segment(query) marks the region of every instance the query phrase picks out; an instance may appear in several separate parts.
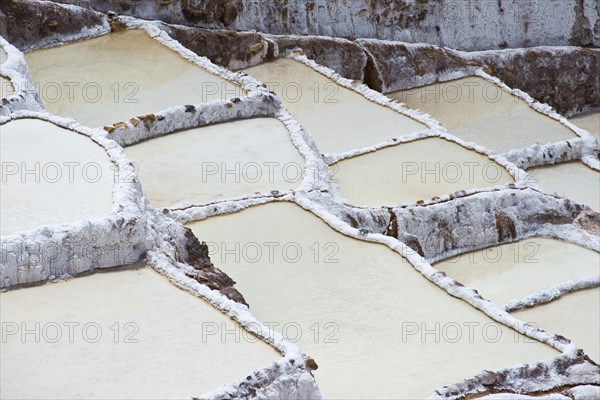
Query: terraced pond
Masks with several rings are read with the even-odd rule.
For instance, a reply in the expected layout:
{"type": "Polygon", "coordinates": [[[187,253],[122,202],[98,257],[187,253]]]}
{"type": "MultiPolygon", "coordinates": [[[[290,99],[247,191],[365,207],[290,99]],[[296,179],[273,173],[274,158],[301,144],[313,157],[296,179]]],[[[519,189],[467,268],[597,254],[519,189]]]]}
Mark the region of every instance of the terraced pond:
{"type": "Polygon", "coordinates": [[[242,328],[211,306],[174,286],[148,266],[79,277],[69,281],[0,293],[1,322],[17,331],[3,336],[1,365],[2,369],[2,383],[0,391],[2,398],[25,399],[37,398],[92,399],[188,398],[215,389],[219,386],[241,378],[257,368],[263,367],[281,356],[260,340],[221,341],[220,336],[202,336],[214,327],[240,334],[242,328]],[[58,381],[52,371],[59,371],[70,378],[58,381]],[[38,333],[38,337],[22,333],[27,329],[38,333]]]}
{"type": "MultiPolygon", "coordinates": [[[[314,69],[298,55],[243,69],[278,95],[259,97],[264,104],[248,114],[220,124],[221,110],[203,108],[204,103],[246,94],[242,89],[209,68],[207,60],[174,51],[139,28],[158,29],[155,23],[136,20],[136,28],[26,53],[25,60],[48,112],[8,115],[0,128],[2,167],[1,235],[19,243],[19,254],[3,249],[0,262],[2,342],[0,398],[37,398],[195,398],[220,387],[222,399],[246,396],[320,398],[311,388],[315,381],[328,398],[423,399],[443,387],[486,372],[542,361],[561,354],[569,338],[597,362],[600,358],[600,289],[594,288],[566,294],[543,305],[514,311],[503,305],[562,283],[600,276],[596,213],[524,187],[515,165],[492,153],[577,138],[571,130],[490,81],[476,76],[389,94],[393,98],[430,114],[458,138],[482,146],[476,151],[406,115],[368,99],[357,80],[348,88],[324,69],[314,69]],[[87,237],[85,228],[77,232],[95,250],[111,245],[139,254],[135,267],[104,256],[88,259],[74,248],[68,223],[84,228],[103,223],[108,238],[87,237]],[[120,133],[129,145],[122,150],[102,126],[174,107],[194,104],[198,115],[171,115],[120,133]],[[82,271],[115,268],[45,285],[14,287],[8,276],[26,276],[32,270],[62,270],[66,279],[75,265],[82,271]],[[411,254],[427,241],[433,225],[453,257],[433,265],[411,254]],[[271,345],[241,327],[255,317],[287,339],[271,345]],[[511,315],[548,331],[542,342],[518,333],[507,322],[511,315]],[[110,156],[132,164],[134,172],[127,184],[117,180],[110,156]],[[40,256],[32,244],[56,247],[65,257],[65,266],[40,256]],[[320,170],[314,187],[300,186],[309,165],[320,170]],[[490,226],[472,227],[471,212],[484,213],[490,226]],[[208,126],[179,129],[200,115],[208,126]],[[71,126],[67,116],[94,130],[71,126]],[[236,303],[236,288],[250,306],[236,303]],[[373,240],[395,245],[398,252],[373,240]]],[[[600,211],[600,173],[577,160],[527,170],[539,187],[600,211]]],[[[598,136],[597,113],[573,118],[573,122],[598,136]]],[[[2,77],[2,98],[11,94],[10,83],[2,77]]]]}
{"type": "Polygon", "coordinates": [[[600,112],[593,112],[571,118],[569,121],[581,128],[586,130],[596,137],[600,141],[600,112]]]}
{"type": "Polygon", "coordinates": [[[528,172],[534,181],[546,190],[560,194],[588,206],[597,211],[600,210],[600,172],[593,169],[580,162],[572,162],[529,169],[528,172]]]}
{"type": "Polygon", "coordinates": [[[571,244],[552,239],[534,238],[518,242],[497,246],[458,256],[436,264],[435,267],[461,283],[477,289],[481,295],[499,305],[503,305],[514,299],[520,299],[537,291],[545,289],[557,284],[575,279],[591,277],[600,274],[600,253],[571,244]]]}
{"type": "Polygon", "coordinates": [[[437,196],[447,195],[459,190],[465,190],[503,185],[514,180],[506,169],[487,157],[443,139],[435,138],[428,138],[389,147],[364,155],[340,161],[331,167],[342,195],[354,204],[375,206],[380,205],[393,205],[428,200],[437,196]]]}
{"type": "Polygon", "coordinates": [[[259,206],[232,215],[213,218],[188,225],[198,237],[210,238],[209,248],[213,258],[238,284],[253,312],[260,320],[267,321],[297,342],[320,365],[315,375],[322,390],[331,398],[395,398],[400,391],[405,398],[426,398],[435,388],[471,375],[482,369],[498,368],[552,356],[554,350],[542,344],[533,343],[508,329],[497,324],[461,301],[450,297],[425,279],[403,258],[385,247],[348,238],[334,231],[315,216],[292,204],[279,203],[259,206]],[[469,323],[475,328],[470,341],[467,332],[469,323]],[[432,374],[432,365],[445,366],[432,374]]]}
{"type": "Polygon", "coordinates": [[[473,76],[452,81],[430,85],[419,88],[395,92],[387,95],[407,104],[410,108],[419,109],[432,115],[453,134],[467,141],[476,143],[501,153],[513,149],[527,147],[537,143],[552,143],[577,137],[572,131],[556,121],[532,109],[527,103],[491,82],[479,77],[473,76]]]}
{"type": "Polygon", "coordinates": [[[321,153],[341,153],[351,150],[371,146],[387,140],[427,129],[425,125],[392,110],[378,105],[368,100],[359,94],[344,87],[302,63],[289,59],[283,59],[246,69],[245,72],[261,81],[278,94],[286,108],[298,119],[300,123],[313,137],[321,153]]]}
{"type": "Polygon", "coordinates": [[[87,137],[57,126],[49,122],[33,119],[19,119],[0,126],[0,150],[3,166],[1,206],[2,210],[1,234],[5,235],[44,225],[57,225],[77,222],[81,220],[102,217],[111,211],[115,171],[104,149],[87,137]]]}
{"type": "Polygon", "coordinates": [[[160,111],[173,106],[202,103],[213,100],[223,100],[241,95],[242,89],[194,64],[152,38],[143,30],[127,30],[54,48],[39,50],[27,53],[26,57],[33,79],[48,110],[58,115],[74,118],[83,124],[92,127],[97,127],[160,111]]]}
{"type": "Polygon", "coordinates": [[[600,335],[600,324],[598,320],[600,313],[600,288],[593,288],[568,294],[553,302],[535,307],[514,312],[515,317],[534,323],[539,327],[572,339],[581,348],[595,361],[600,360],[600,345],[597,339],[600,335]]]}
{"type": "Polygon", "coordinates": [[[304,168],[304,161],[290,140],[288,131],[282,123],[275,119],[258,118],[250,120],[239,121],[193,129],[154,139],[126,148],[127,155],[137,165],[142,182],[153,204],[158,207],[171,206],[178,203],[187,202],[198,204],[272,190],[283,191],[296,188],[300,184],[304,168]]]}

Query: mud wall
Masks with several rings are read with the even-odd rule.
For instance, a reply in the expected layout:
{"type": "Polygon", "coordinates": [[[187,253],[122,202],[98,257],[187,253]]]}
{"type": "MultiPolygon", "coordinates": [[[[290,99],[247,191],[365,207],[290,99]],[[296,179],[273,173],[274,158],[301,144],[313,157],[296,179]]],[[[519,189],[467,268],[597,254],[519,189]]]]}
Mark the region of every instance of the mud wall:
{"type": "Polygon", "coordinates": [[[568,116],[590,110],[599,110],[600,103],[600,49],[536,48],[523,51],[511,50],[499,52],[486,52],[474,55],[481,63],[490,66],[489,73],[499,78],[509,86],[518,88],[526,92],[538,101],[552,105],[558,112],[568,116]]]}
{"type": "Polygon", "coordinates": [[[267,44],[263,37],[259,34],[250,32],[242,32],[218,30],[211,30],[185,27],[180,25],[165,25],[167,32],[184,46],[198,54],[209,58],[213,63],[224,66],[230,69],[235,70],[260,63],[266,57],[267,44]]]}
{"type": "Polygon", "coordinates": [[[0,35],[10,42],[14,46],[23,51],[31,49],[53,45],[83,33],[88,35],[94,32],[100,33],[109,30],[106,20],[102,14],[89,10],[73,7],[66,8],[51,2],[42,2],[34,0],[1,0],[0,5],[0,35]]]}
{"type": "Polygon", "coordinates": [[[285,55],[287,51],[293,50],[297,48],[301,48],[305,55],[319,64],[327,66],[346,78],[350,79],[363,80],[364,72],[367,62],[367,58],[362,48],[354,42],[349,40],[329,37],[307,36],[298,36],[264,35],[276,44],[274,55],[279,56],[285,55]]]}
{"type": "Polygon", "coordinates": [[[478,67],[477,62],[470,62],[458,52],[445,48],[431,45],[403,43],[365,39],[358,39],[357,41],[369,56],[370,61],[365,76],[365,81],[371,88],[384,93],[427,85],[438,81],[441,77],[455,73],[467,74],[470,67],[478,67]]]}
{"type": "Polygon", "coordinates": [[[587,46],[600,44],[600,29],[599,6],[596,0],[360,0],[117,0],[58,0],[63,3],[73,4],[103,12],[112,11],[145,19],[159,20],[170,23],[209,28],[224,28],[236,30],[255,30],[266,33],[282,35],[313,35],[346,38],[364,37],[398,41],[429,43],[462,50],[481,50],[549,45],[554,46],[564,45],[587,46]]]}
{"type": "Polygon", "coordinates": [[[213,62],[233,70],[241,69],[256,65],[285,55],[287,51],[301,48],[306,55],[320,64],[326,65],[347,78],[362,80],[364,70],[367,60],[365,53],[359,45],[349,40],[329,37],[280,35],[269,35],[252,32],[240,32],[229,30],[213,30],[201,28],[193,28],[180,25],[166,24],[161,24],[161,28],[165,30],[172,37],[191,50],[200,55],[207,57],[213,62]]]}
{"type": "Polygon", "coordinates": [[[349,79],[364,80],[371,88],[384,93],[417,87],[469,74],[476,68],[485,67],[487,72],[499,78],[509,86],[523,90],[540,102],[549,104],[562,114],[567,116],[600,108],[600,75],[596,74],[600,67],[600,50],[593,48],[571,47],[543,47],[470,52],[464,52],[433,45],[385,41],[374,39],[357,39],[353,41],[328,37],[281,35],[273,35],[193,28],[164,24],[173,37],[198,54],[206,56],[216,63],[232,69],[244,68],[285,55],[287,51],[301,48],[307,57],[349,79]]]}

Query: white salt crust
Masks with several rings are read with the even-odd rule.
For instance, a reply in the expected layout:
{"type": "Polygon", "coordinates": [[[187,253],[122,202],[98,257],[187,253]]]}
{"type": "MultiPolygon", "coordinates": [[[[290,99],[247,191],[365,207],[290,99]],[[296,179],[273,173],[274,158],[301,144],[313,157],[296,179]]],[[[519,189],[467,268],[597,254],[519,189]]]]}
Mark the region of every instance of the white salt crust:
{"type": "Polygon", "coordinates": [[[513,300],[503,306],[506,311],[510,312],[547,303],[555,300],[566,294],[581,290],[600,286],[600,275],[586,278],[572,280],[555,285],[543,290],[537,291],[523,298],[513,300]]]}
{"type": "Polygon", "coordinates": [[[9,95],[6,99],[2,99],[0,106],[0,116],[7,115],[15,111],[22,110],[43,111],[44,107],[40,97],[33,84],[23,53],[0,36],[0,45],[7,55],[7,59],[0,65],[0,75],[10,80],[15,90],[13,94],[9,95]]]}
{"type": "MultiPolygon", "coordinates": [[[[244,118],[275,115],[280,102],[254,79],[243,73],[233,73],[186,49],[150,22],[124,18],[129,29],[144,29],[153,38],[199,66],[244,88],[248,94],[235,103],[229,100],[212,102],[195,106],[191,113],[188,106],[173,107],[159,113],[154,124],[139,123],[136,127],[130,122],[110,132],[85,127],[75,121],[44,112],[38,94],[33,92],[38,103],[24,102],[16,103],[29,110],[18,111],[16,107],[0,109],[9,115],[0,114],[0,124],[21,118],[38,118],[87,136],[104,148],[112,162],[118,166],[118,177],[128,177],[125,181],[115,183],[113,194],[113,210],[106,218],[79,222],[61,226],[44,226],[15,235],[3,236],[0,271],[0,282],[3,289],[60,278],[66,279],[94,269],[110,268],[135,263],[146,257],[147,262],[177,285],[206,300],[250,331],[272,345],[286,357],[251,374],[251,380],[257,387],[265,386],[268,393],[287,390],[291,385],[297,388],[299,396],[320,399],[321,395],[313,377],[306,369],[303,355],[298,348],[256,320],[246,306],[234,302],[185,275],[191,267],[179,262],[179,257],[186,255],[183,226],[150,205],[140,185],[132,164],[126,158],[122,145],[132,144],[178,130],[244,118]],[[52,264],[45,258],[47,249],[52,249],[52,264]],[[89,251],[90,247],[95,248],[92,255],[89,251]]],[[[3,71],[8,66],[7,75],[15,85],[20,82],[31,84],[31,79],[22,53],[2,39],[1,43],[8,55],[8,60],[2,64],[3,71]]],[[[209,395],[210,398],[226,397],[248,383],[246,378],[228,385],[209,395]]],[[[64,43],[93,37],[109,33],[110,29],[86,31],[64,38],[64,43]]]]}
{"type": "MultiPolygon", "coordinates": [[[[451,136],[435,119],[419,111],[410,110],[365,86],[354,83],[296,53],[291,53],[290,57],[303,63],[374,102],[424,123],[430,129],[413,135],[405,141],[432,136],[441,137],[487,156],[506,168],[515,177],[516,183],[494,188],[459,193],[422,204],[399,207],[393,209],[356,207],[342,203],[328,167],[333,162],[395,144],[394,140],[344,154],[321,157],[312,138],[280,104],[276,97],[266,92],[257,81],[240,73],[235,74],[214,65],[205,58],[197,56],[169,37],[153,23],[123,17],[129,28],[145,29],[152,37],[198,65],[243,87],[249,95],[238,104],[243,110],[240,115],[227,113],[227,101],[197,106],[196,113],[185,112],[185,107],[175,107],[157,114],[165,117],[153,126],[138,128],[129,123],[109,133],[101,129],[91,130],[73,121],[43,112],[21,111],[0,118],[0,124],[19,118],[39,118],[88,136],[102,147],[124,175],[131,176],[127,168],[129,164],[120,145],[132,144],[181,129],[253,116],[274,116],[284,123],[294,144],[306,159],[305,178],[294,192],[255,195],[203,205],[182,205],[171,210],[160,211],[150,206],[135,175],[131,181],[115,183],[112,212],[105,218],[57,227],[41,227],[16,235],[2,237],[2,286],[6,287],[75,275],[89,270],[133,263],[146,256],[148,263],[178,286],[206,300],[283,353],[285,357],[250,375],[250,381],[264,385],[261,399],[287,392],[291,398],[322,398],[313,378],[306,369],[301,351],[280,336],[274,335],[243,306],[187,277],[185,273],[191,267],[180,261],[185,257],[184,223],[224,214],[273,201],[293,201],[318,216],[338,232],[357,239],[386,245],[403,256],[426,278],[453,296],[464,300],[496,321],[555,348],[564,354],[542,362],[552,373],[538,380],[523,379],[522,370],[529,366],[518,366],[501,371],[512,377],[506,383],[508,390],[528,393],[553,389],[558,385],[599,384],[598,367],[588,363],[579,363],[560,375],[552,367],[557,360],[575,360],[579,355],[575,344],[539,329],[534,329],[509,314],[503,306],[494,304],[478,295],[474,289],[462,286],[431,266],[430,261],[492,245],[490,238],[482,237],[473,244],[467,234],[464,243],[458,243],[457,250],[424,258],[406,244],[379,231],[390,223],[390,213],[427,212],[431,207],[438,213],[451,212],[457,203],[477,213],[476,203],[494,203],[498,208],[514,193],[521,196],[522,206],[516,207],[514,213],[545,211],[549,205],[556,207],[566,199],[541,191],[530,184],[524,168],[542,163],[539,159],[546,151],[523,149],[501,155],[451,136]],[[65,246],[72,238],[90,242],[104,250],[117,246],[127,255],[112,260],[101,257],[87,258],[77,253],[77,246],[65,246]],[[64,250],[64,257],[48,271],[35,249],[38,243],[53,245],[64,250]],[[352,227],[348,222],[349,215],[359,222],[359,227],[352,227]],[[200,118],[204,107],[211,118],[200,118]],[[262,108],[256,104],[270,103],[262,108]]],[[[591,135],[575,127],[548,107],[536,102],[523,92],[510,89],[482,71],[476,73],[527,101],[534,109],[559,121],[575,131],[582,139],[573,141],[573,159],[579,159],[598,169],[587,149],[593,146],[591,135]]],[[[535,236],[559,238],[600,251],[596,236],[569,225],[540,223],[518,233],[518,239],[535,236]]],[[[430,398],[457,398],[458,394],[485,393],[485,385],[466,385],[465,381],[437,390],[430,398]]],[[[205,398],[224,398],[243,395],[248,380],[243,378],[207,394],[205,398]]],[[[23,58],[8,48],[9,62],[14,64],[15,77],[9,76],[13,82],[28,78],[23,58]]],[[[99,30],[79,33],[65,41],[98,35],[99,30]]],[[[564,285],[571,287],[587,284],[582,280],[564,285]]],[[[464,231],[464,226],[456,225],[456,232],[464,231]]]]}
{"type": "MultiPolygon", "coordinates": [[[[375,221],[365,221],[366,214],[371,214],[368,210],[341,203],[337,189],[331,181],[331,172],[325,166],[340,159],[365,153],[394,144],[394,141],[376,145],[371,148],[361,149],[340,156],[332,155],[319,156],[319,152],[310,136],[286,110],[281,109],[276,116],[288,127],[293,142],[306,159],[305,177],[299,188],[292,193],[253,196],[203,205],[191,205],[170,210],[173,216],[185,223],[234,212],[271,201],[289,201],[292,196],[293,201],[317,215],[339,232],[357,239],[386,244],[404,256],[428,279],[454,296],[464,300],[496,321],[513,328],[523,334],[548,344],[567,355],[576,354],[576,345],[537,328],[532,327],[508,314],[502,307],[480,297],[474,289],[461,286],[435,269],[424,258],[396,239],[378,234],[364,233],[378,225],[375,221]],[[352,228],[338,216],[344,214],[354,214],[362,223],[362,229],[352,228]],[[362,216],[360,210],[366,211],[362,216]]],[[[406,109],[382,95],[367,88],[340,77],[332,71],[320,66],[300,55],[292,53],[290,57],[306,64],[346,87],[356,91],[373,101],[386,106],[426,124],[431,130],[416,133],[401,141],[409,141],[428,136],[442,137],[488,156],[510,171],[518,183],[495,188],[461,193],[456,201],[461,203],[473,195],[478,195],[480,202],[498,201],[502,202],[507,190],[515,191],[530,190],[557,203],[562,202],[561,198],[531,187],[527,174],[504,157],[482,147],[467,143],[449,134],[432,118],[422,113],[406,109]]],[[[599,251],[600,247],[591,234],[577,230],[571,226],[554,226],[550,224],[539,224],[520,238],[539,236],[560,238],[599,251]]],[[[443,254],[443,258],[490,245],[484,241],[480,243],[467,243],[456,252],[443,254]]],[[[545,205],[535,201],[527,202],[528,194],[523,196],[525,210],[545,210],[545,205]]],[[[447,197],[423,205],[442,205],[452,199],[447,197]]],[[[584,369],[588,374],[596,368],[588,364],[584,369]]]]}

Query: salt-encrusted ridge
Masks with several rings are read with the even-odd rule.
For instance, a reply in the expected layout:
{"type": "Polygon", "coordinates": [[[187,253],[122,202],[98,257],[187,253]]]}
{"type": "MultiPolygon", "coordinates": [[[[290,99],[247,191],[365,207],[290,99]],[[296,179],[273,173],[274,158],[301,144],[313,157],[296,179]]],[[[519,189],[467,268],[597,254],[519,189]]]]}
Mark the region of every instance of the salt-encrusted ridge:
{"type": "Polygon", "coordinates": [[[576,138],[565,140],[558,142],[541,145],[535,144],[529,147],[518,149],[513,149],[503,154],[505,158],[522,169],[527,169],[540,166],[557,164],[565,162],[580,160],[589,157],[595,158],[594,154],[599,152],[598,142],[582,138],[576,138]]]}
{"type": "MultiPolygon", "coordinates": [[[[127,169],[129,163],[122,148],[115,142],[104,137],[100,129],[87,128],[73,120],[43,112],[22,111],[9,116],[0,117],[0,123],[7,123],[15,119],[34,118],[50,122],[69,130],[88,137],[104,149],[113,163],[119,168],[119,176],[128,176],[129,179],[117,182],[113,191],[113,209],[107,217],[58,226],[43,226],[13,235],[1,236],[2,252],[0,260],[0,282],[4,288],[74,276],[95,269],[108,268],[135,263],[145,259],[148,264],[167,277],[176,285],[206,300],[222,312],[229,316],[250,332],[258,336],[286,356],[262,369],[250,373],[251,381],[258,386],[276,384],[282,379],[302,381],[302,387],[311,389],[311,396],[317,400],[321,396],[311,374],[306,370],[305,357],[295,345],[289,342],[281,335],[269,329],[254,317],[246,306],[229,299],[216,290],[212,290],[185,275],[194,268],[177,259],[187,257],[184,226],[168,215],[152,207],[141,189],[135,172],[127,169]],[[68,244],[80,239],[87,246],[94,246],[99,249],[95,259],[81,258],[76,247],[68,244]],[[60,250],[52,259],[52,265],[46,265],[42,254],[35,254],[36,244],[42,244],[60,250]],[[102,257],[115,254],[126,256],[108,259],[102,257]],[[112,252],[117,245],[120,251],[112,252]]],[[[232,390],[242,391],[244,378],[212,393],[225,395],[232,390]]]]}
{"type": "Polygon", "coordinates": [[[521,309],[533,307],[551,302],[561,297],[566,294],[572,293],[578,291],[600,286],[600,275],[591,277],[575,279],[560,283],[552,286],[546,289],[540,290],[522,298],[512,300],[502,307],[508,312],[512,312],[521,309]]]}
{"type": "MultiPolygon", "coordinates": [[[[568,393],[571,386],[588,386],[597,387],[600,383],[600,367],[578,351],[572,351],[552,358],[534,363],[511,367],[494,371],[484,371],[471,378],[440,388],[427,398],[431,400],[458,400],[466,398],[470,395],[477,395],[504,392],[514,394],[536,394],[563,389],[568,393]]],[[[590,392],[590,388],[582,389],[581,393],[590,392]]],[[[586,397],[568,397],[569,399],[573,398],[582,400],[586,397]]],[[[515,395],[509,399],[519,399],[515,395]]]]}
{"type": "Polygon", "coordinates": [[[115,177],[119,177],[114,184],[111,210],[105,217],[55,226],[42,226],[2,237],[2,253],[0,275],[0,283],[4,289],[13,286],[38,282],[57,277],[76,275],[94,269],[131,264],[138,261],[149,245],[146,229],[145,197],[136,178],[128,179],[131,175],[131,165],[122,148],[114,142],[103,137],[98,131],[83,126],[71,119],[63,118],[46,112],[18,111],[10,115],[0,117],[0,124],[8,123],[12,120],[27,118],[33,118],[49,122],[78,134],[86,136],[104,150],[116,168],[115,177]],[[36,243],[42,243],[46,246],[54,246],[58,250],[54,260],[43,259],[43,254],[36,254],[36,243]],[[93,238],[99,253],[90,258],[90,254],[86,254],[86,243],[93,238]]]}
{"type": "MultiPolygon", "coordinates": [[[[356,239],[385,244],[407,258],[415,268],[431,281],[452,295],[462,299],[495,320],[513,328],[528,336],[549,344],[568,355],[574,355],[576,345],[542,330],[532,330],[530,326],[511,316],[502,308],[477,295],[472,288],[463,287],[431,266],[429,261],[401,240],[376,231],[388,226],[390,216],[386,207],[376,208],[360,208],[342,204],[326,167],[315,176],[306,172],[325,164],[310,136],[288,112],[281,108],[273,113],[287,126],[294,144],[300,151],[307,162],[304,181],[296,191],[275,195],[264,195],[172,210],[162,213],[152,208],[138,186],[132,188],[135,192],[132,212],[141,215],[144,220],[141,227],[150,265],[169,277],[175,284],[204,298],[248,328],[256,321],[244,306],[227,299],[221,294],[208,288],[185,276],[187,266],[177,260],[177,250],[183,249],[182,226],[166,217],[174,216],[181,221],[191,221],[231,212],[272,201],[293,201],[318,216],[339,232],[356,239]],[[359,224],[352,228],[343,215],[354,215],[359,224]],[[170,233],[177,233],[169,237],[164,237],[165,226],[170,233]]],[[[505,167],[514,165],[503,156],[495,154],[489,150],[460,140],[447,133],[433,118],[417,111],[407,109],[371,89],[340,77],[306,59],[305,63],[344,86],[360,93],[375,103],[394,109],[402,114],[423,122],[440,136],[486,155],[505,167]]],[[[520,184],[528,175],[523,171],[516,168],[517,184],[516,188],[502,187],[492,190],[476,190],[445,198],[437,203],[406,207],[410,211],[440,205],[440,212],[448,211],[457,204],[464,204],[470,196],[479,196],[485,201],[496,199],[503,202],[514,190],[521,190],[520,184]]],[[[50,114],[39,115],[20,113],[13,118],[32,116],[62,123],[70,129],[93,134],[95,138],[110,147],[113,156],[127,166],[122,149],[111,141],[107,140],[104,132],[81,127],[73,121],[55,117],[50,114]]],[[[271,384],[283,378],[307,379],[313,383],[312,377],[307,378],[302,365],[292,368],[285,364],[285,359],[278,361],[255,375],[267,374],[268,380],[257,379],[253,381],[271,384]],[[274,373],[278,366],[284,371],[280,374],[274,373]]],[[[566,223],[556,227],[550,224],[543,224],[538,227],[534,226],[528,235],[552,235],[576,242],[589,242],[589,234],[576,231],[566,223]]],[[[132,19],[130,27],[139,27],[148,30],[153,37],[189,59],[197,59],[195,55],[170,38],[154,24],[132,19]]],[[[225,76],[249,86],[251,91],[260,86],[259,82],[219,69],[206,60],[197,60],[199,65],[221,76],[225,76]]],[[[278,338],[272,343],[286,354],[286,359],[295,359],[303,364],[303,357],[298,350],[278,338]]],[[[214,391],[213,397],[243,394],[243,380],[214,391]]],[[[170,126],[158,129],[146,138],[159,136],[174,128],[170,126]]],[[[47,236],[51,227],[30,231],[47,236]]],[[[540,191],[538,198],[559,199],[540,191]]],[[[131,199],[120,188],[118,192],[125,202],[131,199]]],[[[461,251],[469,251],[479,244],[461,247],[461,251]]],[[[181,119],[181,113],[172,112],[173,119],[181,119]]],[[[397,208],[389,212],[397,215],[403,211],[397,208]]],[[[589,141],[589,137],[581,136],[583,141],[589,141]]],[[[292,53],[291,58],[303,58],[292,53]]],[[[541,112],[550,112],[541,106],[541,112]]],[[[261,327],[258,335],[265,334],[261,327]]]]}
{"type": "Polygon", "coordinates": [[[0,104],[0,116],[7,115],[14,111],[23,110],[44,111],[44,107],[39,95],[32,81],[23,53],[13,46],[7,40],[0,36],[0,45],[7,54],[7,58],[0,66],[0,74],[10,80],[14,90],[13,94],[2,100],[2,104],[0,104]]]}
{"type": "Polygon", "coordinates": [[[130,17],[119,17],[119,21],[129,29],[140,29],[145,31],[150,37],[201,68],[231,83],[240,87],[243,91],[239,97],[233,96],[200,104],[175,106],[155,113],[142,116],[131,116],[131,120],[116,123],[111,127],[105,127],[108,136],[122,145],[132,145],[148,139],[159,137],[179,130],[193,128],[247,118],[264,117],[273,117],[280,103],[276,96],[269,92],[266,87],[250,76],[242,72],[232,72],[211,62],[208,58],[200,56],[185,47],[169,36],[164,27],[158,22],[140,20],[130,17]]]}

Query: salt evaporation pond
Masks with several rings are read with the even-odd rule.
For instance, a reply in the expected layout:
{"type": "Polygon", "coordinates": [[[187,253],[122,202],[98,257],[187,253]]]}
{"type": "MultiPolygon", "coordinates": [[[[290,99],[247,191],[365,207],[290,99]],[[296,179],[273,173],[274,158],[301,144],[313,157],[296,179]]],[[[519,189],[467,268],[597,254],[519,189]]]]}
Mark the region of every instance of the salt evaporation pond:
{"type": "Polygon", "coordinates": [[[157,112],[172,106],[195,104],[217,99],[221,100],[242,95],[240,88],[192,63],[148,36],[143,30],[128,30],[58,47],[30,52],[25,55],[33,79],[48,110],[53,113],[74,118],[85,125],[93,127],[108,125],[152,112],[157,112]]]}
{"type": "Polygon", "coordinates": [[[367,205],[396,205],[406,203],[413,203],[420,200],[428,200],[435,196],[447,195],[462,190],[496,186],[514,181],[506,169],[485,156],[440,138],[428,138],[400,144],[360,156],[343,160],[333,165],[334,178],[338,185],[342,196],[354,204],[367,205]]]}
{"type": "Polygon", "coordinates": [[[255,66],[244,71],[264,83],[279,96],[285,106],[314,139],[321,153],[340,153],[369,146],[397,137],[427,129],[425,125],[385,107],[378,105],[359,94],[343,87],[311,68],[297,61],[287,58],[255,66]]]}
{"type": "Polygon", "coordinates": [[[555,350],[514,333],[511,329],[497,324],[478,311],[430,283],[398,254],[383,246],[354,240],[334,231],[315,216],[290,203],[273,203],[248,209],[235,214],[210,218],[189,225],[198,237],[209,242],[212,261],[238,282],[237,287],[244,295],[258,319],[272,324],[316,361],[320,367],[314,373],[320,387],[329,398],[396,398],[400,392],[404,398],[425,398],[437,388],[473,375],[484,369],[495,369],[546,358],[558,354],[555,350]],[[473,324],[472,335],[465,324],[473,324]],[[426,328],[432,332],[421,337],[426,328]]]}
{"type": "Polygon", "coordinates": [[[0,99],[5,98],[6,98],[11,95],[14,94],[14,87],[9,79],[2,76],[0,76],[0,99]]]}
{"type": "Polygon", "coordinates": [[[561,195],[588,206],[597,211],[600,211],[600,172],[595,170],[580,162],[570,162],[533,168],[526,171],[531,175],[531,180],[535,181],[539,186],[548,191],[557,193],[561,195]]]}
{"type": "Polygon", "coordinates": [[[560,123],[534,110],[523,100],[500,88],[495,84],[480,77],[472,76],[452,81],[430,85],[419,88],[389,93],[388,96],[405,103],[411,108],[420,109],[434,117],[453,134],[467,141],[473,142],[501,153],[517,148],[528,147],[536,143],[552,143],[577,137],[572,131],[560,123]]]}
{"type": "Polygon", "coordinates": [[[158,207],[170,206],[183,202],[198,204],[260,192],[294,189],[301,183],[305,162],[290,140],[289,133],[283,124],[277,119],[257,118],[192,129],[154,139],[126,148],[127,157],[138,166],[142,184],[152,204],[158,207]]]}
{"type": "Polygon", "coordinates": [[[535,324],[540,328],[573,340],[576,345],[581,348],[596,362],[600,361],[600,310],[600,288],[592,288],[568,294],[552,302],[532,308],[516,311],[512,313],[515,317],[535,324]]]}
{"type": "Polygon", "coordinates": [[[54,225],[72,223],[80,220],[101,217],[111,212],[115,170],[104,149],[87,137],[57,126],[49,122],[33,119],[21,119],[12,121],[0,126],[0,154],[3,165],[0,204],[2,211],[2,221],[0,234],[4,235],[44,225],[54,225]]]}
{"type": "Polygon", "coordinates": [[[3,336],[0,385],[1,397],[15,399],[49,398],[72,399],[168,399],[197,397],[224,384],[239,379],[281,357],[274,349],[250,335],[241,336],[241,327],[204,301],[178,288],[149,267],[93,274],[58,283],[10,291],[0,294],[2,325],[17,323],[18,333],[3,336]],[[225,329],[244,338],[253,340],[221,340],[220,334],[225,329]],[[23,341],[21,335],[24,328],[39,332],[39,343],[31,333],[23,341]],[[202,335],[215,327],[219,330],[217,335],[202,335]]]}
{"type": "Polygon", "coordinates": [[[436,269],[443,271],[450,277],[467,286],[477,289],[483,297],[498,304],[503,305],[514,299],[520,299],[537,291],[549,288],[554,285],[578,278],[587,278],[600,274],[600,253],[572,244],[552,239],[535,238],[497,246],[457,256],[434,265],[436,269]]]}
{"type": "Polygon", "coordinates": [[[600,112],[591,112],[585,114],[574,117],[569,119],[570,122],[579,127],[586,130],[594,136],[600,141],[600,112]]]}

